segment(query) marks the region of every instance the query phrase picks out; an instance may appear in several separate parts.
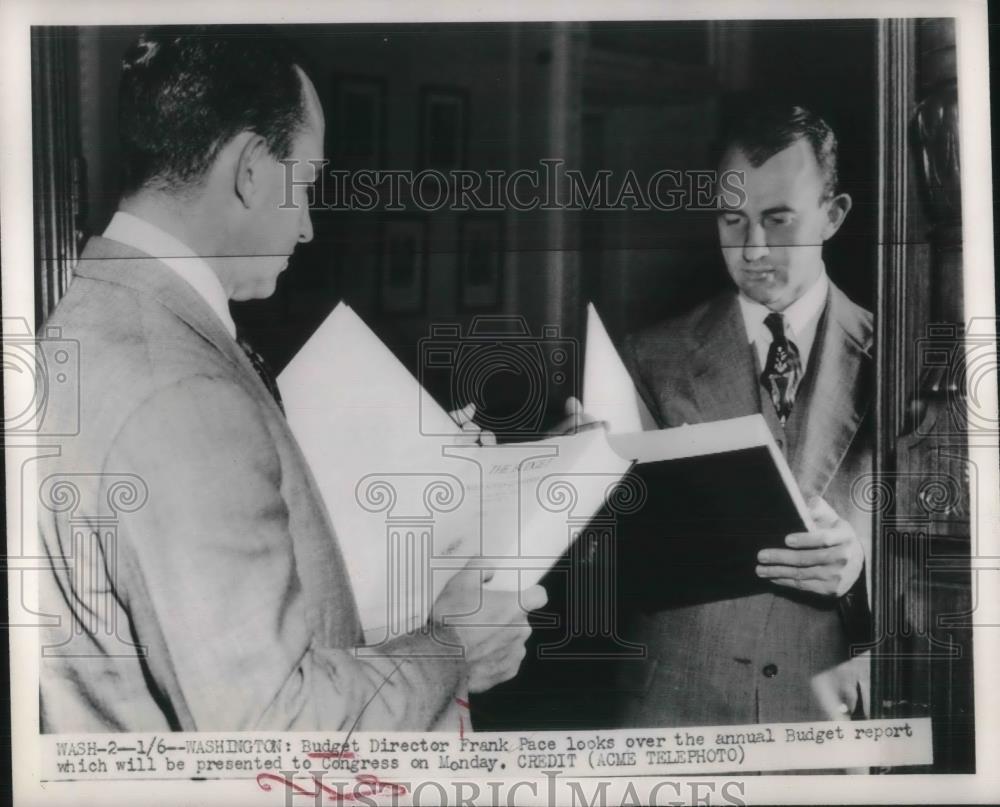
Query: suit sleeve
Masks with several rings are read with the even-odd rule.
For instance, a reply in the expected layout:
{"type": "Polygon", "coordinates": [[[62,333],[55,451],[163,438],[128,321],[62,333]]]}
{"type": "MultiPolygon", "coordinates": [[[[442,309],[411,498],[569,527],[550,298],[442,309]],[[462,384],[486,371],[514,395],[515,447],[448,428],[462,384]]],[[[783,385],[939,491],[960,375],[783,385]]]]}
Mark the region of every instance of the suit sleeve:
{"type": "MultiPolygon", "coordinates": [[[[423,730],[434,725],[464,686],[465,664],[453,656],[442,658],[441,646],[422,636],[405,636],[377,657],[359,657],[352,649],[325,646],[309,631],[306,604],[298,576],[287,508],[281,493],[281,468],[276,449],[257,404],[235,384],[215,378],[193,377],[160,391],[142,404],[118,434],[107,460],[106,470],[138,474],[148,485],[148,502],[122,520],[120,532],[129,570],[120,588],[138,641],[163,652],[150,653],[147,663],[154,687],[167,695],[176,713],[201,730],[321,730],[347,729],[423,730]]],[[[350,603],[351,592],[330,593],[350,603]]],[[[355,620],[353,607],[345,617],[355,620]]]]}

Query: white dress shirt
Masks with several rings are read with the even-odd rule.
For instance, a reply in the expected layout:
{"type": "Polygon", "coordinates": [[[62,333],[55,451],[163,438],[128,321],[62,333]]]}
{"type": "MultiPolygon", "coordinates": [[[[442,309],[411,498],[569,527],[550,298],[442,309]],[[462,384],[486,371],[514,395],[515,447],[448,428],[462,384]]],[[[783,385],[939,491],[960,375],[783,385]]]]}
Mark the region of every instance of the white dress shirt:
{"type": "Polygon", "coordinates": [[[232,337],[236,339],[236,327],[229,310],[226,292],[214,271],[204,259],[195,254],[191,248],[173,236],[147,221],[126,212],[117,211],[102,236],[136,249],[160,260],[190,285],[209,306],[222,322],[232,337]]]}
{"type": "MultiPolygon", "coordinates": [[[[829,282],[824,269],[810,288],[798,299],[782,311],[786,337],[795,344],[799,351],[803,374],[805,372],[815,338],[818,325],[827,297],[829,282]]],[[[772,311],[765,306],[739,293],[738,298],[749,343],[755,346],[761,368],[765,367],[767,354],[774,337],[763,321],[772,311]]]]}

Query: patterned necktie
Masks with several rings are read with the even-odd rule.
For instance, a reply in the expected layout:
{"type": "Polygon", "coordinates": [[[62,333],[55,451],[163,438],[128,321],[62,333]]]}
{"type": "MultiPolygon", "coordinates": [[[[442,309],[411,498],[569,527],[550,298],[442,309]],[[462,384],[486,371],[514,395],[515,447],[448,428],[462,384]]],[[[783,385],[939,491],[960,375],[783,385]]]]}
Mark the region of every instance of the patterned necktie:
{"type": "Polygon", "coordinates": [[[280,393],[274,376],[265,360],[242,336],[237,336],[237,342],[249,359],[254,369],[274,399],[282,413],[284,414],[284,408],[280,393]]]}
{"type": "Polygon", "coordinates": [[[772,334],[772,340],[761,377],[761,382],[768,391],[780,421],[783,427],[793,406],[797,387],[802,376],[802,370],[800,356],[797,346],[786,338],[783,315],[779,313],[773,312],[764,319],[764,323],[772,334]]]}

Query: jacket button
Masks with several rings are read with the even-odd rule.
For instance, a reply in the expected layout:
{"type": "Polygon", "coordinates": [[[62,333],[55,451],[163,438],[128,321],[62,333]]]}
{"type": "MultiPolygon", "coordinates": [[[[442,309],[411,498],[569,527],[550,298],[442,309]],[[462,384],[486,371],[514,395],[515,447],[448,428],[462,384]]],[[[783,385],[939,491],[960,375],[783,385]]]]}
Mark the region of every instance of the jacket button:
{"type": "Polygon", "coordinates": [[[778,672],[778,666],[772,663],[765,665],[762,669],[762,673],[765,677],[772,678],[776,676],[778,672]]]}

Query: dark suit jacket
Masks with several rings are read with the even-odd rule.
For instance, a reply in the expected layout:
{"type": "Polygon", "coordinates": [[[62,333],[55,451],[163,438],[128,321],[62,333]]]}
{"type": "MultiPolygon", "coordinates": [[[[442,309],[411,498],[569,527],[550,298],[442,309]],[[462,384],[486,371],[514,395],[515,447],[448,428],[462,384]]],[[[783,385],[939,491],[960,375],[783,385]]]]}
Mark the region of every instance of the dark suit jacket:
{"type": "Polygon", "coordinates": [[[80,345],[80,398],[65,385],[54,385],[46,414],[49,430],[78,432],[60,441],[59,454],[38,461],[40,543],[53,568],[41,576],[41,611],[60,620],[44,631],[40,678],[42,729],[49,732],[279,729],[318,730],[431,728],[464,685],[464,664],[433,657],[438,646],[426,638],[407,637],[363,659],[352,650],[362,637],[352,592],[338,543],[310,472],[280,410],[241,349],[201,297],[175,273],[154,258],[112,241],[96,238],[87,245],[70,289],[48,322],[80,345]]]}
{"type": "MultiPolygon", "coordinates": [[[[783,429],[768,398],[762,403],[757,356],[748,341],[735,291],[728,291],[686,314],[627,339],[623,355],[638,386],[662,426],[672,427],[763,412],[805,497],[823,496],[841,517],[850,521],[867,548],[870,544],[870,515],[853,505],[850,486],[871,464],[871,434],[868,426],[872,381],[872,317],[831,284],[808,366],[788,422],[783,429]]],[[[626,694],[620,715],[621,724],[662,726],[810,720],[826,718],[811,689],[811,677],[849,658],[843,608],[834,601],[775,587],[771,591],[696,605],[634,613],[628,617],[627,637],[648,645],[648,660],[622,663],[619,684],[626,694]]]]}

